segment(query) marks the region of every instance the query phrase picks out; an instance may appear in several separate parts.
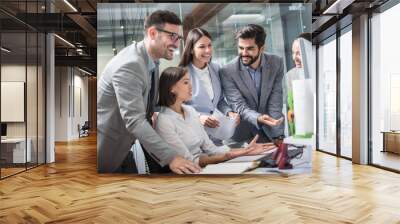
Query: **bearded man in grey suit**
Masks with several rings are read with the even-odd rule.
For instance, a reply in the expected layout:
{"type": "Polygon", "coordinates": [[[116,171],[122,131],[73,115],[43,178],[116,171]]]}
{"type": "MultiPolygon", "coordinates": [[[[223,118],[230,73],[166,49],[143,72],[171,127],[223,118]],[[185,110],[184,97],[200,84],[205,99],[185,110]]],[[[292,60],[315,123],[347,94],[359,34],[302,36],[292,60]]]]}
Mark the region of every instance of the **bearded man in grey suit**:
{"type": "Polygon", "coordinates": [[[282,83],[284,72],[283,60],[279,57],[275,55],[264,53],[266,34],[262,26],[253,24],[249,24],[238,31],[236,35],[239,56],[221,69],[220,74],[224,93],[228,103],[234,111],[241,116],[242,122],[238,125],[232,138],[225,143],[231,146],[240,146],[245,142],[249,142],[257,133],[260,136],[259,141],[263,142],[278,141],[282,141],[284,134],[284,129],[282,108],[283,106],[282,83]]]}
{"type": "Polygon", "coordinates": [[[175,50],[179,47],[179,40],[183,38],[178,34],[181,26],[181,21],[173,12],[159,10],[154,12],[146,18],[144,26],[145,30],[145,37],[143,41],[133,43],[118,53],[107,65],[99,81],[97,105],[98,118],[97,159],[97,167],[99,173],[113,172],[137,173],[135,162],[131,148],[137,138],[141,144],[151,173],[168,172],[172,171],[179,174],[188,173],[198,173],[201,167],[185,159],[159,136],[152,127],[152,118],[158,94],[158,65],[160,57],[171,61],[175,50]]]}

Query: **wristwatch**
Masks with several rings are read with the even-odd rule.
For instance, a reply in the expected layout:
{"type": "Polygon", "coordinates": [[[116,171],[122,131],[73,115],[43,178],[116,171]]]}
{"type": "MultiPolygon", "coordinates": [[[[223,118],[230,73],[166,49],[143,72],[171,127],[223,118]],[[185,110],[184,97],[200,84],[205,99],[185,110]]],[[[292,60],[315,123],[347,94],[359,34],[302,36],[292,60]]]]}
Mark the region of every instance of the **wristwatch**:
{"type": "Polygon", "coordinates": [[[273,143],[278,146],[283,143],[284,137],[286,136],[283,135],[278,136],[273,138],[273,143]]]}

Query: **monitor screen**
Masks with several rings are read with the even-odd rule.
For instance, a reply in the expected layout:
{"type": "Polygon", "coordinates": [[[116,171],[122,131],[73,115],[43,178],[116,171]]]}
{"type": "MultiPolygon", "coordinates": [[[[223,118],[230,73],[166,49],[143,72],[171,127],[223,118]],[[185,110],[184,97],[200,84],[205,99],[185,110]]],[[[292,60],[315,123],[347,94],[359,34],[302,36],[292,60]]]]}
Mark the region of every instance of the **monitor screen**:
{"type": "Polygon", "coordinates": [[[1,136],[7,136],[7,124],[5,123],[1,123],[1,136]]]}

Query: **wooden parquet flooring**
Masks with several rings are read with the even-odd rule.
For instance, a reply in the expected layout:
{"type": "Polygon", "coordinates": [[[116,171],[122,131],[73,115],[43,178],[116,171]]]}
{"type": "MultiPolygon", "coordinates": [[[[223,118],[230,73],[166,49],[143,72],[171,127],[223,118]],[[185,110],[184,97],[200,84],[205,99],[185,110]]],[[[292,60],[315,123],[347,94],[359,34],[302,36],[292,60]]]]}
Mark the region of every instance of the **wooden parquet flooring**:
{"type": "Polygon", "coordinates": [[[289,176],[270,175],[259,176],[255,175],[231,176],[141,176],[117,174],[96,174],[96,137],[82,138],[83,140],[56,145],[56,163],[42,166],[18,175],[0,181],[0,223],[221,223],[341,223],[400,223],[400,175],[368,166],[353,165],[350,161],[336,158],[316,151],[313,156],[313,173],[289,176]]]}

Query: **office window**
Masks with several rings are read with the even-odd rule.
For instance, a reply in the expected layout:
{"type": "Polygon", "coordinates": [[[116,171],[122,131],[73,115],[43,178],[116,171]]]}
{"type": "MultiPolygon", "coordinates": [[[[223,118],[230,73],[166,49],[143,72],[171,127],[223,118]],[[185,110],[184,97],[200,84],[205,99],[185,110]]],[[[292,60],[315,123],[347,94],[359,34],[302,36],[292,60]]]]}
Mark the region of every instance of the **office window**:
{"type": "Polygon", "coordinates": [[[400,69],[398,59],[398,54],[400,51],[399,39],[400,41],[400,34],[396,28],[400,19],[400,3],[379,14],[375,14],[371,19],[372,42],[371,57],[371,66],[372,70],[371,77],[371,110],[372,158],[372,163],[378,165],[398,170],[400,170],[400,111],[400,103],[399,99],[400,91],[400,69]]]}
{"type": "Polygon", "coordinates": [[[352,157],[352,38],[351,25],[348,28],[344,30],[342,35],[340,37],[340,136],[340,151],[342,156],[350,158],[352,157]]]}
{"type": "Polygon", "coordinates": [[[318,149],[328,152],[336,154],[336,135],[337,131],[336,124],[336,53],[336,41],[335,36],[333,36],[319,46],[318,51],[318,121],[318,149]]]}

